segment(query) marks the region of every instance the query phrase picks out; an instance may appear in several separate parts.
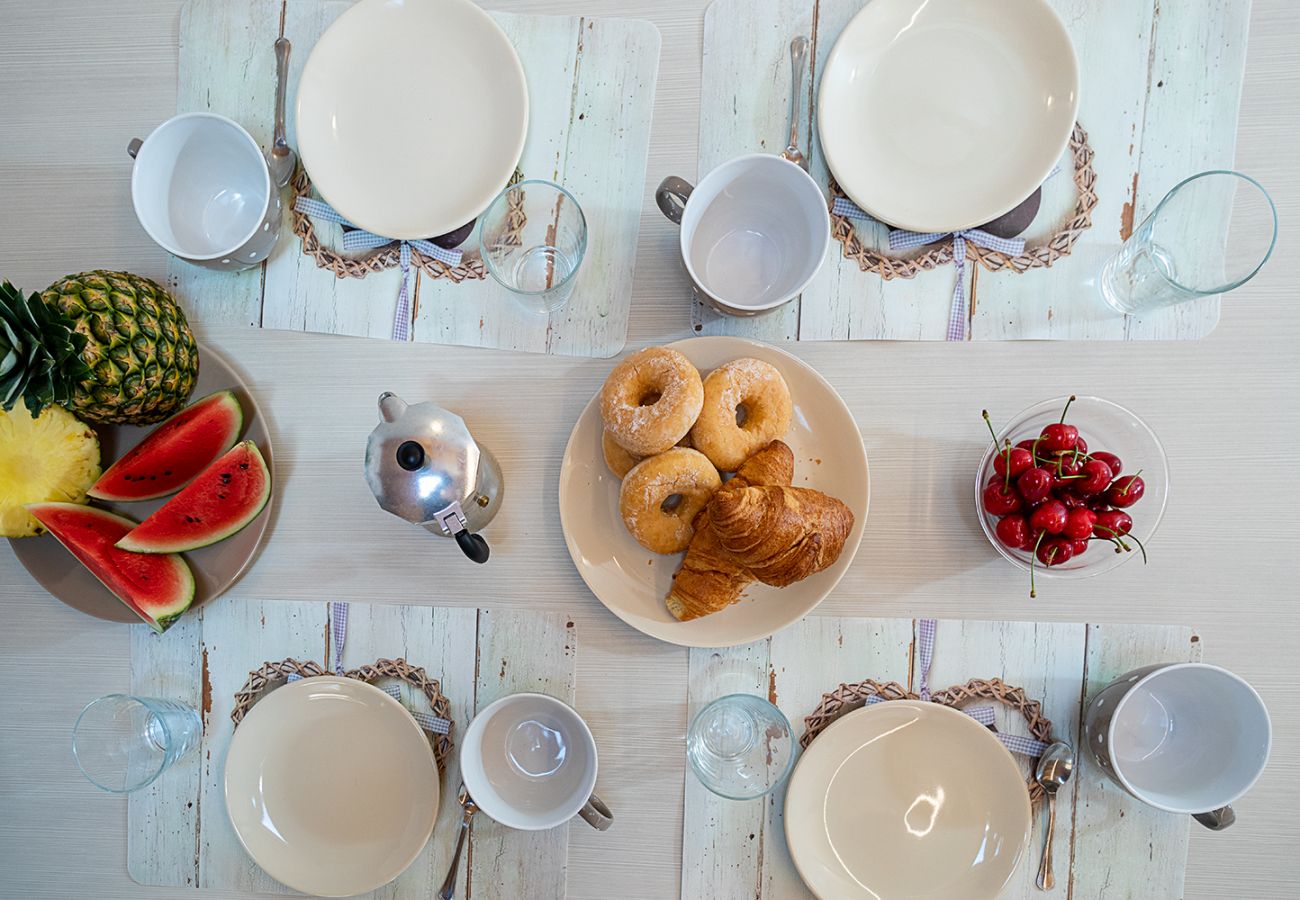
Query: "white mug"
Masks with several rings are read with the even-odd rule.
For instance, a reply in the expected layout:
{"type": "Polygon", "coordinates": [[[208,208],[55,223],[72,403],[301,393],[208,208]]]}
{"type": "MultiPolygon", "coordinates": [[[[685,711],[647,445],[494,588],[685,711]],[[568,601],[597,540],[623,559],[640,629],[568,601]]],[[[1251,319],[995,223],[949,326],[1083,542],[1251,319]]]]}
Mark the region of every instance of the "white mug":
{"type": "Polygon", "coordinates": [[[258,144],[240,125],[223,116],[206,112],[180,114],[160,124],[144,141],[132,140],[127,151],[135,160],[131,184],[134,209],[143,228],[156,243],[178,258],[210,269],[234,271],[258,265],[270,255],[279,234],[281,204],[278,192],[273,186],[267,162],[258,144]]]}
{"type": "Polygon", "coordinates": [[[1219,667],[1199,663],[1154,664],[1126,673],[1102,690],[1090,703],[1085,718],[1086,743],[1094,759],[1108,777],[1135,798],[1167,812],[1191,814],[1208,827],[1218,831],[1236,820],[1229,804],[1245,794],[1254,784],[1266,765],[1271,745],[1271,724],[1266,708],[1255,690],[1238,676],[1219,667]]]}
{"type": "Polygon", "coordinates": [[[614,818],[608,807],[593,793],[598,767],[596,744],[588,726],[577,712],[557,698],[537,693],[520,693],[506,696],[484,708],[471,722],[462,741],[460,761],[462,780],[477,808],[504,826],[524,830],[542,830],[556,827],[578,815],[600,831],[609,828],[614,818]]]}
{"type": "Polygon", "coordinates": [[[818,184],[800,167],[777,155],[755,154],[735,158],[714,169],[694,187],[675,175],[665,179],[656,192],[656,201],[663,214],[680,225],[680,243],[683,260],[694,289],[713,308],[726,315],[752,316],[778,308],[800,294],[820,270],[830,242],[830,219],[826,200],[818,184]]]}

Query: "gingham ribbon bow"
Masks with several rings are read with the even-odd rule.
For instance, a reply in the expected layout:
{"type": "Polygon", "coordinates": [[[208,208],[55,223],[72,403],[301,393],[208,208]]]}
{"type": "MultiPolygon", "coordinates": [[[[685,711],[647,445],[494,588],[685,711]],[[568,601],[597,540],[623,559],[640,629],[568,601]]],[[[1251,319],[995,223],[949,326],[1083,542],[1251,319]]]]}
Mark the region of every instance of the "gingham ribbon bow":
{"type": "MultiPolygon", "coordinates": [[[[937,622],[933,619],[921,619],[918,624],[918,660],[920,669],[918,694],[923,701],[931,701],[929,678],[933,659],[937,622]]],[[[1034,758],[1040,757],[1048,745],[1033,738],[994,731],[995,735],[1011,752],[1034,758]]],[[[995,716],[993,706],[966,707],[959,710],[988,728],[994,728],[995,716]]],[[[884,701],[879,696],[873,695],[867,698],[867,705],[884,701]]]]}
{"type": "MultiPolygon", "coordinates": [[[[333,648],[333,668],[336,675],[342,677],[344,673],[343,658],[343,649],[346,641],[349,603],[333,601],[330,605],[330,630],[333,648]]],[[[440,735],[449,733],[451,723],[448,720],[422,712],[408,709],[406,710],[423,730],[440,735]]],[[[376,686],[399,702],[403,703],[401,689],[390,681],[376,686]]],[[[300,681],[303,677],[293,672],[287,678],[288,682],[300,681]]]]}
{"type": "MultiPolygon", "coordinates": [[[[966,339],[968,314],[965,286],[966,241],[988,249],[1014,256],[1020,255],[1024,251],[1025,241],[1021,238],[1002,238],[977,228],[973,228],[947,233],[921,233],[891,228],[888,238],[890,250],[905,250],[914,249],[952,237],[956,278],[946,336],[948,341],[961,341],[966,339]]],[[[847,198],[837,198],[833,205],[833,213],[853,219],[877,221],[847,198]]]]}
{"type": "MultiPolygon", "coordinates": [[[[439,261],[449,266],[459,265],[462,259],[462,251],[445,249],[425,240],[416,239],[399,242],[399,259],[401,271],[401,285],[391,338],[396,341],[410,341],[410,315],[409,282],[412,246],[428,257],[439,261]]],[[[299,196],[295,201],[294,209],[304,215],[345,226],[345,230],[342,241],[343,250],[355,251],[379,248],[394,243],[395,239],[372,233],[359,228],[348,221],[325,202],[311,198],[299,196]]]]}

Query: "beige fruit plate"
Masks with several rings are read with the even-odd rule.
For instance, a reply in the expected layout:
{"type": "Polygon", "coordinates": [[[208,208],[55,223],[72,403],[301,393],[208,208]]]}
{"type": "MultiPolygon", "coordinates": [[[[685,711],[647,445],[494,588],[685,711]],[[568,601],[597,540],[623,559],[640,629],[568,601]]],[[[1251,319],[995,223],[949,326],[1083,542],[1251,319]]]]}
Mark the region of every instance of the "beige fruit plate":
{"type": "MultiPolygon", "coordinates": [[[[110,621],[140,623],[140,619],[108,590],[54,538],[47,534],[38,537],[9,540],[17,559],[43,588],[62,602],[79,611],[110,621]]],[[[183,554],[196,580],[193,609],[230,589],[255,558],[270,521],[272,505],[269,501],[260,515],[245,528],[226,540],[183,554]]],[[[222,358],[206,346],[199,345],[200,370],[192,396],[194,400],[220,390],[233,390],[244,412],[244,433],[240,439],[254,440],[273,473],[272,447],[265,419],[239,374],[222,358]]],[[[96,428],[100,439],[102,464],[105,469],[147,436],[157,425],[143,426],[112,426],[96,428]]],[[[96,505],[139,522],[163,505],[170,497],[135,503],[96,503],[96,505]]]]}
{"type": "Polygon", "coordinates": [[[683,555],[661,556],[642,548],[625,529],[619,510],[620,481],[605,465],[601,445],[603,426],[595,398],[583,409],[566,448],[560,476],[559,497],[562,528],[574,565],[597,598],[619,618],[647,635],[675,644],[696,647],[727,647],[764,638],[804,617],[834,589],[850,565],[860,543],[868,511],[870,492],[867,457],[856,422],[835,389],[801,359],[769,345],[734,337],[700,337],[668,345],[684,354],[703,374],[735,358],[754,357],[774,365],[788,382],[793,402],[792,426],[784,439],[795,453],[794,485],[822,490],[846,503],[855,515],[855,524],[835,565],[807,579],[782,589],[756,583],[747,588],[740,602],[715,614],[687,622],[677,621],[663,603],[683,555]]]}

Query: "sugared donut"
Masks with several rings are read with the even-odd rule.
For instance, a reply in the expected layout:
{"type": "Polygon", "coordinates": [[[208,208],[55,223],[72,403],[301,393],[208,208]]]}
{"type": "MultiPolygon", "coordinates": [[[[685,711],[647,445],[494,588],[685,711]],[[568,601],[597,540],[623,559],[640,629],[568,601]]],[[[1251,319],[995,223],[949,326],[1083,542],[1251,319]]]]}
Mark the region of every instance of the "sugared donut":
{"type": "Polygon", "coordinates": [[[700,413],[704,395],[700,374],[683,354],[668,348],[647,348],[632,354],[619,363],[608,376],[600,395],[601,414],[605,428],[617,443],[636,456],[647,457],[662,453],[672,447],[688,433],[700,413]]]}
{"type": "Polygon", "coordinates": [[[790,428],[792,403],[788,386],[779,371],[769,363],[751,358],[741,358],[727,363],[712,371],[703,381],[704,401],[701,413],[690,433],[692,445],[706,456],[721,471],[734,471],[748,458],[774,440],[782,438],[790,428]]]}
{"type": "Polygon", "coordinates": [[[694,520],[721,485],[721,479],[715,467],[704,455],[694,449],[675,448],[641,461],[624,478],[620,493],[620,512],[628,530],[640,544],[655,553],[670,554],[685,550],[694,534],[694,520]]]}
{"type": "Polygon", "coordinates": [[[617,442],[607,430],[602,433],[602,447],[604,459],[611,472],[621,480],[642,458],[631,453],[617,442]]]}

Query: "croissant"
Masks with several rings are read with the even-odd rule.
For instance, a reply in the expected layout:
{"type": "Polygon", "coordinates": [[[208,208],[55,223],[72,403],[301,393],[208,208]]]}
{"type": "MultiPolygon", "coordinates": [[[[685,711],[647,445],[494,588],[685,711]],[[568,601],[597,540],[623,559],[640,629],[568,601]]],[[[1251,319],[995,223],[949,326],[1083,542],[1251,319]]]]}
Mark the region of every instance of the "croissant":
{"type": "Polygon", "coordinates": [[[722,549],[760,581],[776,587],[783,587],[804,579],[830,566],[838,559],[854,523],[853,513],[844,503],[819,491],[790,486],[749,486],[715,496],[710,505],[711,527],[722,549]]]}
{"type": "MultiPolygon", "coordinates": [[[[716,612],[737,601],[745,587],[756,579],[721,548],[718,538],[710,524],[711,503],[696,518],[694,535],[665,602],[670,612],[679,620],[686,621],[716,612]]],[[[752,485],[789,485],[793,479],[794,459],[792,450],[782,441],[774,441],[743,464],[732,479],[725,483],[715,495],[740,490],[752,485]]]]}

